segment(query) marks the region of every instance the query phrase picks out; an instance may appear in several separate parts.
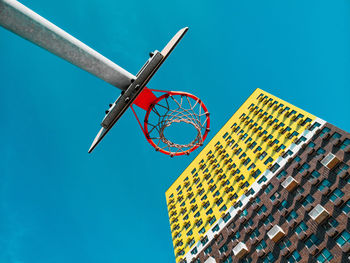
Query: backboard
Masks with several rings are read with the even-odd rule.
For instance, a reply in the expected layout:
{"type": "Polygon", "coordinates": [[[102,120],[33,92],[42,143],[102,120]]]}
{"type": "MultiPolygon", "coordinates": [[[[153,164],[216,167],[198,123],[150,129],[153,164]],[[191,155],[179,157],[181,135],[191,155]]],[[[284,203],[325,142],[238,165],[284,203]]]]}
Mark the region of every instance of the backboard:
{"type": "Polygon", "coordinates": [[[135,79],[132,79],[130,84],[128,88],[124,91],[122,91],[120,95],[117,99],[106,112],[107,112],[101,124],[102,127],[95,138],[88,152],[91,153],[94,149],[104,137],[116,123],[125,112],[134,102],[144,89],[149,81],[157,71],[162,64],[174,49],[186,33],[188,29],[187,27],[178,31],[174,36],[163,49],[161,52],[157,51],[157,50],[150,54],[150,58],[148,60],[140,70],[137,74],[135,79]]]}

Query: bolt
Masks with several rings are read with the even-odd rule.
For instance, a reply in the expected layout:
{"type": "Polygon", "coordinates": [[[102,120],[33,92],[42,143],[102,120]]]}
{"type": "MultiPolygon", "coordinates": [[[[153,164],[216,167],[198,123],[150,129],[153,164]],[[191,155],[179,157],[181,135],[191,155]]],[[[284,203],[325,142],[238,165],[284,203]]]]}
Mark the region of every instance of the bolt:
{"type": "Polygon", "coordinates": [[[130,100],[129,96],[128,98],[127,96],[124,101],[127,102],[130,100]]]}
{"type": "Polygon", "coordinates": [[[109,110],[107,110],[106,109],[105,114],[108,114],[109,112],[109,110]]]}
{"type": "Polygon", "coordinates": [[[153,57],[154,53],[152,52],[150,52],[149,55],[151,57],[153,57]]]}

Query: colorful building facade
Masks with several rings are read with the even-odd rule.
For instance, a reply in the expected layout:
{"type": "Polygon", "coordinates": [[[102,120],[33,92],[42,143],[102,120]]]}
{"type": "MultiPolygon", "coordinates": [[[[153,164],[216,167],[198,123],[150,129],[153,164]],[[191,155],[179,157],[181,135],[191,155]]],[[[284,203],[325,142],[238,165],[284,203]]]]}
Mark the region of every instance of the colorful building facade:
{"type": "Polygon", "coordinates": [[[314,136],[315,132],[325,125],[324,121],[258,88],[253,93],[170,187],[166,192],[166,197],[175,254],[176,262],[189,262],[193,261],[204,262],[204,257],[199,257],[209,243],[216,238],[219,232],[226,227],[237,215],[241,216],[250,199],[258,193],[262,187],[261,180],[270,180],[288,161],[293,156],[298,152],[303,144],[314,136]]]}

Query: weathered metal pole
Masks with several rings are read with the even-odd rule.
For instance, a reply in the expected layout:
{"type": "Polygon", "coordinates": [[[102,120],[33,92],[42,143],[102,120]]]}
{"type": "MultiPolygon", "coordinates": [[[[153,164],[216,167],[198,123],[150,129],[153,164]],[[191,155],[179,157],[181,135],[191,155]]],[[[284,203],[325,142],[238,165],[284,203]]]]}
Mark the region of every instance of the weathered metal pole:
{"type": "Polygon", "coordinates": [[[42,17],[17,1],[13,0],[0,0],[0,25],[18,35],[41,47],[86,71],[124,91],[130,84],[132,79],[135,79],[136,77],[83,43],[42,17]]]}

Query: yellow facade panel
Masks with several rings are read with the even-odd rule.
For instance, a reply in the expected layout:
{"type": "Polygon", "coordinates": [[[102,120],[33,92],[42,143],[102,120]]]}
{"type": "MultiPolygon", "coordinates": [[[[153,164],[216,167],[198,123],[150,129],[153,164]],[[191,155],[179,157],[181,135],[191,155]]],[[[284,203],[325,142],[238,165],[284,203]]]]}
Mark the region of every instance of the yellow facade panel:
{"type": "Polygon", "coordinates": [[[177,263],[191,249],[220,218],[225,216],[228,209],[235,204],[237,199],[250,188],[250,187],[266,169],[273,169],[271,165],[293,142],[309,125],[316,117],[264,91],[257,88],[252,94],[177,179],[166,192],[166,197],[175,254],[177,263]]]}

